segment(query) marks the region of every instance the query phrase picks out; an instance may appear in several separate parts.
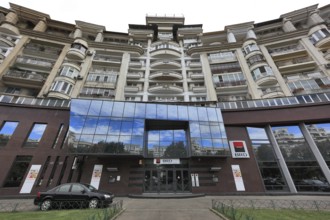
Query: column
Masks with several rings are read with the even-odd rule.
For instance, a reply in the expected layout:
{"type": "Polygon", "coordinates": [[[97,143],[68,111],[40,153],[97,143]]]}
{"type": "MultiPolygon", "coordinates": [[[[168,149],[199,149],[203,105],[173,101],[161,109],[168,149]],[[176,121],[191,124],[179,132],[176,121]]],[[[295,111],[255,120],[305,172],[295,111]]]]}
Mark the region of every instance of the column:
{"type": "Polygon", "coordinates": [[[249,29],[251,30],[248,30],[246,37],[246,39],[257,39],[256,35],[254,31],[255,30],[249,29]]]}
{"type": "Polygon", "coordinates": [[[76,39],[77,38],[81,38],[82,36],[82,32],[80,28],[81,27],[76,26],[76,30],[75,30],[73,38],[76,39]]]}
{"type": "Polygon", "coordinates": [[[204,83],[206,87],[207,91],[207,100],[210,101],[217,101],[217,96],[213,83],[212,75],[209,62],[208,63],[208,58],[206,53],[204,53],[202,54],[201,55],[202,69],[204,76],[204,83]]]}
{"type": "Polygon", "coordinates": [[[235,43],[236,41],[236,39],[233,33],[232,32],[228,32],[227,35],[227,39],[228,43],[235,43]]]}
{"type": "Polygon", "coordinates": [[[295,26],[293,25],[290,18],[284,18],[283,21],[283,23],[282,27],[284,32],[291,32],[296,30],[295,26]]]}
{"type": "Polygon", "coordinates": [[[291,176],[281,152],[280,149],[279,145],[278,145],[270,125],[267,125],[266,127],[266,131],[270,141],[273,147],[275,155],[278,161],[280,167],[283,173],[285,179],[288,185],[289,189],[291,193],[297,193],[296,186],[295,188],[294,182],[291,176]]]}
{"type": "Polygon", "coordinates": [[[99,30],[96,37],[95,42],[103,42],[103,30],[99,30]]]}
{"type": "Polygon", "coordinates": [[[34,28],[33,30],[35,31],[44,32],[46,31],[47,27],[47,23],[46,18],[44,18],[40,20],[34,28]]]}
{"type": "Polygon", "coordinates": [[[9,12],[6,16],[5,22],[4,20],[1,25],[1,30],[5,33],[16,35],[19,35],[19,31],[17,27],[15,27],[18,21],[18,17],[16,13],[12,12],[9,12]],[[2,29],[5,28],[5,30],[2,29]]]}
{"type": "Polygon", "coordinates": [[[307,24],[310,26],[314,26],[318,24],[320,24],[326,21],[323,20],[323,18],[321,18],[319,14],[319,10],[315,10],[311,12],[309,16],[307,24]]]}
{"type": "Polygon", "coordinates": [[[150,49],[152,41],[151,38],[148,38],[147,53],[146,63],[146,67],[144,77],[143,94],[142,101],[148,101],[149,95],[148,91],[149,87],[149,83],[150,67],[150,49]]]}
{"type": "Polygon", "coordinates": [[[123,55],[121,65],[118,79],[116,89],[115,100],[125,100],[125,88],[126,84],[127,74],[128,69],[130,60],[130,54],[127,52],[126,51],[123,55]]]}

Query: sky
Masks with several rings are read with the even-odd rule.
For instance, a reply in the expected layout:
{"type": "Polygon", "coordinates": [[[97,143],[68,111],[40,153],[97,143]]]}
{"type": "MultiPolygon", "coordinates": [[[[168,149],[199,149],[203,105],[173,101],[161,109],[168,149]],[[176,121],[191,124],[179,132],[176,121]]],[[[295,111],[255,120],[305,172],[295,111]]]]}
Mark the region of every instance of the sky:
{"type": "Polygon", "coordinates": [[[185,24],[203,24],[203,33],[224,30],[224,26],[253,21],[257,23],[279,18],[281,14],[284,14],[296,10],[317,4],[320,8],[330,3],[329,0],[252,0],[248,1],[244,0],[228,1],[206,0],[201,1],[181,0],[165,0],[161,1],[153,0],[120,0],[116,1],[102,0],[38,0],[1,0],[0,6],[6,8],[10,8],[9,3],[13,3],[22,6],[50,15],[51,19],[61,21],[66,23],[75,24],[75,20],[78,20],[99,25],[105,26],[107,31],[128,33],[128,24],[145,24],[145,19],[146,15],[169,16],[185,17],[185,24]]]}

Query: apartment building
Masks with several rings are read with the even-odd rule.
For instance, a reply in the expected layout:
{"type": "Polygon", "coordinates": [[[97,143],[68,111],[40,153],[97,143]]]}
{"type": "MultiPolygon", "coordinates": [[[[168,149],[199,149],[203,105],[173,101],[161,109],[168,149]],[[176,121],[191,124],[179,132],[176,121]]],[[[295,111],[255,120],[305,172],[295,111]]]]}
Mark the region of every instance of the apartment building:
{"type": "Polygon", "coordinates": [[[0,7],[0,189],[1,195],[30,195],[66,182],[87,182],[100,189],[113,191],[117,195],[152,193],[199,193],[210,194],[233,193],[285,193],[323,192],[330,191],[330,80],[330,5],[319,8],[317,4],[283,14],[273,20],[256,23],[252,21],[226,26],[221,31],[203,33],[203,24],[185,24],[185,17],[146,15],[146,24],[129,24],[127,33],[112,32],[101,25],[80,21],[71,24],[51,19],[50,15],[11,3],[9,9],[0,7]]]}

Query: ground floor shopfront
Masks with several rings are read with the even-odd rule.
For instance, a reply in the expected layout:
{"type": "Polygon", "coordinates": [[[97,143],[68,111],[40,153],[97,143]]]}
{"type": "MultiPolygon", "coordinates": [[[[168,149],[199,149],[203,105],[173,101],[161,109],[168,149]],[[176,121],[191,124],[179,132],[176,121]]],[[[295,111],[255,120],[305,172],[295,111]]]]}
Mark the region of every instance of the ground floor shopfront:
{"type": "Polygon", "coordinates": [[[330,103],[323,103],[276,107],[227,110],[221,110],[217,107],[201,107],[183,105],[83,100],[73,100],[69,108],[54,108],[5,104],[0,107],[1,118],[0,177],[0,195],[33,195],[38,191],[42,191],[66,182],[80,182],[89,183],[102,190],[111,191],[118,195],[150,193],[200,193],[211,194],[300,193],[307,192],[328,193],[330,178],[330,103]]]}

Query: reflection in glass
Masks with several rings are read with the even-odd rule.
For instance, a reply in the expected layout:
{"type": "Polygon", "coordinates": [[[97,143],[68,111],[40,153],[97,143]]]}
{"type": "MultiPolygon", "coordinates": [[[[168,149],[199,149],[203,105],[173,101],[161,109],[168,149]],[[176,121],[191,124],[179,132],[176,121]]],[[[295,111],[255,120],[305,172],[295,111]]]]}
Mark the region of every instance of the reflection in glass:
{"type": "Polygon", "coordinates": [[[144,120],[142,119],[134,119],[133,124],[133,135],[143,135],[144,133],[144,120]]]}
{"type": "Polygon", "coordinates": [[[82,132],[84,134],[94,134],[95,132],[98,120],[98,118],[96,117],[89,116],[88,118],[87,116],[82,132]]]}
{"type": "Polygon", "coordinates": [[[188,111],[187,106],[177,106],[178,108],[178,116],[179,120],[188,120],[188,111]]]}
{"type": "Polygon", "coordinates": [[[122,117],[124,109],[124,104],[126,103],[122,102],[115,102],[113,107],[112,114],[113,117],[122,117]]]}
{"type": "Polygon", "coordinates": [[[190,136],[193,137],[200,137],[200,126],[198,122],[191,122],[189,123],[190,129],[190,136]]]}
{"type": "Polygon", "coordinates": [[[108,132],[109,127],[110,119],[106,118],[99,118],[98,121],[96,129],[95,134],[107,134],[108,132]]]}
{"type": "Polygon", "coordinates": [[[281,127],[272,127],[272,131],[281,150],[283,156],[292,178],[298,191],[317,191],[321,190],[320,188],[315,186],[313,182],[315,180],[328,184],[315,158],[315,157],[310,148],[298,126],[285,126],[281,127]]]}
{"type": "Polygon", "coordinates": [[[114,118],[113,117],[110,121],[110,124],[108,134],[115,135],[119,135],[120,133],[121,124],[121,120],[114,118]]]}
{"type": "Polygon", "coordinates": [[[318,148],[325,161],[326,161],[329,167],[330,163],[330,123],[324,123],[322,124],[312,124],[306,125],[307,128],[314,141],[318,148]]]}
{"type": "Polygon", "coordinates": [[[171,120],[177,120],[178,118],[177,106],[175,105],[168,105],[168,119],[171,120]]]}
{"type": "Polygon", "coordinates": [[[135,105],[135,103],[126,102],[125,105],[123,117],[130,117],[130,118],[134,117],[135,105]]]}
{"type": "Polygon", "coordinates": [[[0,134],[0,147],[6,145],[14,132],[18,124],[18,122],[11,122],[7,121],[6,123],[5,121],[1,129],[0,134]]]}
{"type": "Polygon", "coordinates": [[[167,119],[167,106],[165,105],[158,104],[157,107],[157,119],[167,119]]]}
{"type": "Polygon", "coordinates": [[[29,136],[24,145],[26,147],[36,147],[40,141],[41,137],[42,137],[47,125],[45,124],[34,124],[34,125],[29,135],[29,136]]]}
{"type": "Polygon", "coordinates": [[[208,107],[207,109],[206,107],[209,121],[212,121],[217,122],[218,120],[216,110],[216,108],[212,108],[208,107]]]}
{"type": "Polygon", "coordinates": [[[100,111],[100,116],[107,116],[107,117],[111,116],[113,106],[113,102],[105,101],[104,100],[100,111]]]}
{"type": "Polygon", "coordinates": [[[122,121],[121,130],[120,135],[130,135],[132,134],[133,126],[133,121],[122,121]]]}
{"type": "Polygon", "coordinates": [[[70,131],[74,133],[81,133],[84,125],[85,123],[85,116],[71,116],[70,119],[70,131]]]}
{"type": "Polygon", "coordinates": [[[135,112],[134,117],[137,118],[145,118],[146,116],[146,104],[142,103],[136,103],[135,112]]]}
{"type": "Polygon", "coordinates": [[[148,104],[148,105],[146,109],[146,118],[151,119],[156,119],[156,112],[157,112],[156,108],[156,104],[148,104]]]}
{"type": "Polygon", "coordinates": [[[101,108],[102,104],[102,101],[96,100],[92,100],[88,114],[89,115],[98,116],[100,113],[101,108]]]}
{"type": "Polygon", "coordinates": [[[248,127],[247,130],[252,143],[253,151],[258,162],[259,169],[263,179],[266,190],[282,190],[287,189],[286,182],[285,182],[274,152],[267,135],[265,129],[263,128],[248,127]]]}
{"type": "Polygon", "coordinates": [[[71,116],[78,115],[87,115],[91,101],[92,100],[80,100],[74,99],[71,101],[71,105],[70,110],[71,116]]]}
{"type": "Polygon", "coordinates": [[[198,108],[198,111],[199,121],[208,121],[208,117],[206,108],[198,108]]]}
{"type": "Polygon", "coordinates": [[[198,121],[198,118],[197,107],[191,106],[188,107],[189,120],[196,121],[198,121]]]}

